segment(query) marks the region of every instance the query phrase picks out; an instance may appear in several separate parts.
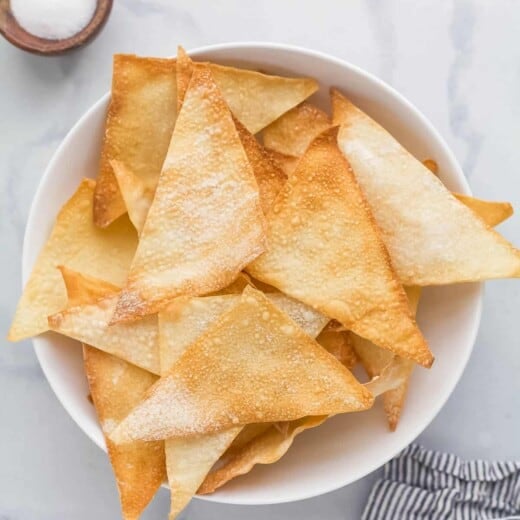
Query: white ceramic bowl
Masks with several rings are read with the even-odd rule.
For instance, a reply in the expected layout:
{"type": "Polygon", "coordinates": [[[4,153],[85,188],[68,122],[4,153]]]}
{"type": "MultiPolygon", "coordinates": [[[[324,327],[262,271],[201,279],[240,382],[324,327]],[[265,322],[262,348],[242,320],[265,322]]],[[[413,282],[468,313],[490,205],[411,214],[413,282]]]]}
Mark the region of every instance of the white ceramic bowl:
{"type": "MultiPolygon", "coordinates": [[[[431,370],[417,368],[414,372],[405,409],[397,431],[389,434],[382,409],[378,406],[368,412],[335,417],[320,427],[302,434],[285,457],[274,465],[256,467],[251,473],[234,481],[206,499],[213,501],[238,504],[262,504],[295,501],[332,491],[359,479],[378,468],[415,439],[435,417],[453,390],[461,375],[471,352],[480,320],[482,290],[478,283],[455,286],[425,290],[420,306],[418,320],[437,359],[431,370]]],[[[237,43],[201,48],[191,53],[195,58],[257,68],[274,73],[316,77],[322,88],[311,100],[327,108],[329,86],[338,87],[389,130],[419,159],[434,158],[439,164],[441,178],[450,189],[465,193],[470,192],[462,172],[449,148],[425,117],[398,93],[375,77],[344,61],[316,52],[288,46],[260,43],[237,43]]],[[[23,278],[26,282],[35,260],[49,233],[58,210],[74,191],[82,177],[95,177],[103,132],[104,118],[109,99],[106,93],[73,127],[51,160],[34,199],[26,230],[23,254],[23,278]]],[[[47,334],[33,340],[40,364],[57,397],[82,430],[101,448],[106,448],[93,408],[87,399],[88,390],[78,344],[53,334],[47,334]]]]}

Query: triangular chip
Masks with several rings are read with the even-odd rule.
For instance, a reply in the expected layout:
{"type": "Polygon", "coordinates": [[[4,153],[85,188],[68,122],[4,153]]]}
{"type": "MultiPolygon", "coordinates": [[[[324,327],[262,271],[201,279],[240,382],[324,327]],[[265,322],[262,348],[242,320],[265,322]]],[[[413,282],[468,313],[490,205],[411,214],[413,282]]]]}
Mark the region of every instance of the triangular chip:
{"type": "Polygon", "coordinates": [[[95,347],[151,372],[155,374],[160,374],[160,366],[157,321],[157,316],[148,316],[136,322],[119,324],[108,326],[118,300],[119,288],[107,284],[99,280],[99,286],[95,288],[95,279],[85,277],[78,273],[68,269],[62,269],[62,274],[69,290],[81,291],[84,299],[89,303],[74,305],[74,299],[70,300],[66,309],[48,317],[49,329],[95,347]]]}
{"type": "Polygon", "coordinates": [[[468,208],[454,197],[436,176],[402,147],[390,134],[338,92],[333,90],[332,99],[335,124],[342,125],[338,137],[339,146],[353,167],[357,179],[365,194],[380,228],[398,277],[406,285],[433,285],[475,281],[496,278],[520,276],[520,253],[510,243],[489,227],[468,208]]]}
{"type": "Polygon", "coordinates": [[[433,358],[408,308],[405,293],[394,273],[376,225],[348,162],[344,159],[336,144],[337,128],[326,131],[313,141],[277,199],[268,218],[269,250],[246,268],[253,277],[275,286],[285,293],[317,309],[324,314],[339,321],[349,329],[383,347],[426,366],[431,365],[433,358]]]}
{"type": "Polygon", "coordinates": [[[177,74],[178,110],[180,110],[194,67],[209,66],[214,78],[233,114],[251,133],[255,134],[277,119],[283,114],[315,92],[319,87],[315,80],[307,78],[287,78],[264,74],[251,70],[223,66],[212,63],[194,63],[183,48],[179,45],[177,55],[177,74]]]}
{"type": "Polygon", "coordinates": [[[111,98],[106,121],[105,132],[94,202],[94,222],[101,227],[106,227],[126,211],[110,161],[115,160],[121,161],[151,189],[155,188],[175,123],[177,98],[176,93],[175,61],[170,59],[150,58],[119,54],[114,56],[111,98]]]}
{"type": "Polygon", "coordinates": [[[304,102],[290,110],[263,130],[262,134],[263,142],[267,148],[286,155],[299,157],[304,154],[309,144],[321,133],[332,126],[332,122],[327,114],[311,103],[304,102]]]}
{"type": "MultiPolygon", "coordinates": [[[[368,341],[351,333],[351,340],[355,350],[362,363],[365,370],[370,378],[376,378],[381,375],[385,368],[391,365],[395,357],[390,352],[380,348],[368,341]]],[[[413,364],[410,360],[401,359],[399,365],[404,376],[404,381],[396,387],[391,390],[384,393],[383,399],[384,407],[390,429],[393,431],[396,429],[406,397],[409,379],[413,369],[413,364]]],[[[420,295],[420,287],[407,287],[406,291],[410,308],[414,316],[416,314],[420,295]]]]}
{"type": "MultiPolygon", "coordinates": [[[[239,303],[241,296],[233,294],[194,298],[179,298],[175,300],[159,314],[159,337],[161,366],[169,368],[195,340],[205,333],[216,323],[219,318],[239,303]]],[[[328,318],[317,311],[302,303],[281,293],[270,293],[265,295],[279,309],[286,313],[305,333],[314,338],[318,335],[328,322],[328,318]]]]}
{"type": "Polygon", "coordinates": [[[316,338],[317,342],[331,354],[347,368],[350,370],[355,366],[358,360],[356,353],[353,346],[350,332],[341,330],[336,330],[332,327],[326,326],[316,338]]]}
{"type": "MultiPolygon", "coordinates": [[[[250,70],[235,68],[213,64],[209,64],[213,76],[232,112],[251,133],[255,134],[277,119],[286,112],[303,101],[319,89],[319,85],[314,79],[306,78],[288,78],[264,74],[250,70]]],[[[195,66],[200,67],[201,63],[195,66]]]]}
{"type": "Polygon", "coordinates": [[[507,202],[489,201],[472,197],[466,195],[454,193],[455,197],[475,213],[490,227],[495,227],[513,215],[514,211],[512,205],[507,202]]]}
{"type": "Polygon", "coordinates": [[[112,439],[116,442],[126,442],[138,439],[153,440],[175,436],[188,436],[221,431],[234,426],[258,422],[270,422],[292,420],[308,415],[321,415],[360,411],[371,407],[373,396],[357,382],[353,375],[304,332],[260,292],[249,287],[244,290],[240,303],[220,318],[214,326],[187,349],[170,370],[149,392],[146,399],[124,420],[113,434],[112,439]]]}
{"type": "MultiPolygon", "coordinates": [[[[171,495],[170,519],[173,520],[191,499],[211,468],[241,430],[241,426],[222,432],[186,438],[180,437],[172,437],[165,440],[165,448],[167,472],[171,495]]],[[[188,301],[178,300],[171,304],[167,310],[159,314],[159,338],[162,373],[167,372],[190,344],[208,330],[216,320],[239,300],[239,296],[230,295],[201,298],[194,298],[188,301]]]]}
{"type": "MultiPolygon", "coordinates": [[[[296,435],[309,428],[317,426],[324,421],[326,417],[308,417],[294,421],[270,424],[266,423],[259,423],[247,425],[233,441],[220,460],[216,469],[210,472],[205,479],[198,492],[203,494],[212,492],[237,476],[248,473],[257,464],[268,464],[276,462],[288,451],[296,435]]],[[[357,356],[353,348],[349,332],[336,330],[327,326],[317,337],[317,342],[349,369],[353,368],[357,361],[357,356]]],[[[366,386],[373,394],[374,383],[371,387],[366,386]]]]}
{"type": "MultiPolygon", "coordinates": [[[[243,428],[235,427],[222,432],[186,438],[169,438],[165,443],[168,476],[171,492],[171,506],[170,517],[174,518],[186,505],[195,493],[211,468],[243,428]]],[[[163,372],[169,370],[190,344],[212,327],[218,318],[239,302],[240,297],[233,295],[186,299],[180,297],[159,314],[159,339],[161,355],[161,367],[163,372]]],[[[266,295],[279,308],[283,310],[311,336],[316,336],[329,320],[304,304],[279,293],[266,295]]],[[[248,424],[246,435],[250,435],[251,429],[258,433],[258,424],[251,428],[248,424]]],[[[245,435],[240,435],[240,442],[244,442],[245,435]]]]}
{"type": "MultiPolygon", "coordinates": [[[[266,150],[259,144],[255,138],[236,118],[235,123],[240,138],[258,184],[260,200],[263,212],[267,213],[272,203],[284,184],[287,178],[282,169],[266,150]]],[[[111,164],[130,219],[139,233],[141,232],[154,196],[154,191],[148,188],[142,180],[134,174],[121,161],[111,161],[111,164]]]]}
{"type": "Polygon", "coordinates": [[[235,118],[236,128],[245,151],[250,163],[258,185],[262,210],[266,214],[283,186],[287,178],[281,167],[277,164],[263,146],[259,144],[254,136],[235,118]]]}
{"type": "MultiPolygon", "coordinates": [[[[507,202],[498,202],[479,199],[463,194],[453,193],[454,196],[472,210],[489,226],[493,227],[508,219],[514,213],[512,205],[507,202]]],[[[438,171],[438,164],[433,159],[427,159],[422,161],[424,166],[437,175],[438,171]]]]}
{"type": "Polygon", "coordinates": [[[60,211],[57,217],[52,231],[35,264],[18,305],[8,337],[13,342],[48,331],[47,316],[65,308],[67,300],[66,290],[57,266],[64,265],[88,275],[101,278],[115,284],[122,284],[126,278],[131,261],[137,245],[137,236],[128,218],[124,217],[105,230],[100,230],[93,224],[92,217],[93,197],[95,182],[86,178],[81,183],[76,192],[60,211]]]}
{"type": "Polygon", "coordinates": [[[315,427],[323,423],[327,417],[319,416],[315,417],[305,417],[287,424],[285,429],[281,429],[274,425],[238,450],[231,452],[228,456],[224,456],[217,469],[209,473],[198,491],[201,495],[211,493],[235,477],[246,474],[257,464],[270,464],[279,460],[289,449],[297,435],[307,429],[315,427]]]}
{"type": "Polygon", "coordinates": [[[223,432],[192,437],[173,437],[165,440],[167,472],[171,495],[171,502],[169,519],[174,520],[189,502],[194,495],[213,465],[221,456],[240,431],[242,427],[235,427],[223,432]]]}
{"type": "Polygon", "coordinates": [[[117,181],[119,189],[124,201],[125,207],[128,212],[129,218],[139,234],[141,232],[154,196],[154,190],[147,187],[144,181],[136,175],[120,161],[112,160],[110,163],[117,181]]]}
{"type": "Polygon", "coordinates": [[[197,295],[211,292],[224,287],[233,281],[244,267],[264,250],[265,238],[265,225],[259,199],[257,184],[234,125],[232,117],[207,68],[199,67],[194,72],[172,138],[159,183],[143,229],[126,285],[122,292],[113,322],[130,320],[156,312],[174,297],[185,295],[197,295]]]}
{"type": "Polygon", "coordinates": [[[297,164],[299,160],[299,157],[283,154],[279,152],[272,150],[266,148],[266,150],[274,162],[280,167],[287,177],[289,177],[295,169],[297,164]]]}
{"type": "Polygon", "coordinates": [[[185,50],[182,46],[178,46],[177,52],[176,69],[177,93],[177,112],[180,112],[188,87],[193,71],[193,63],[191,59],[187,54],[185,50]]]}
{"type": "Polygon", "coordinates": [[[123,445],[116,445],[108,438],[114,428],[133,408],[143,397],[150,386],[156,381],[157,377],[142,369],[92,347],[84,345],[84,364],[92,398],[101,425],[118,488],[123,516],[124,520],[136,520],[153,497],[166,477],[164,442],[135,442],[123,445]]]}

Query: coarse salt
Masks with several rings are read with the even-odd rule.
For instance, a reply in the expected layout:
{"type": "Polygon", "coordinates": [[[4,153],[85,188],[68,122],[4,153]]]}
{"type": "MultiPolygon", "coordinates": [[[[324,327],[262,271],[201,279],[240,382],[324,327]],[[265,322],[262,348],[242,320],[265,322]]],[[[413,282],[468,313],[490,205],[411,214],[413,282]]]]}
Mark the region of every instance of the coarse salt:
{"type": "Polygon", "coordinates": [[[38,37],[53,40],[65,39],[78,33],[89,23],[93,16],[96,8],[97,0],[11,0],[10,4],[13,15],[22,28],[28,32],[38,37]]]}

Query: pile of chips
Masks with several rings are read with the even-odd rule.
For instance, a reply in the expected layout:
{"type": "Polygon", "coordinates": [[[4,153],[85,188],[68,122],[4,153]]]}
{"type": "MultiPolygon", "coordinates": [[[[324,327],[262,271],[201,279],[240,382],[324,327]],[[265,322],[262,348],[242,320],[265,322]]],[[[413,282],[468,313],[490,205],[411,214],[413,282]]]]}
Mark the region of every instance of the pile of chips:
{"type": "Polygon", "coordinates": [[[513,214],[509,203],[489,202],[451,193],[436,176],[436,163],[418,161],[385,130],[338,91],[331,91],[332,117],[305,100],[319,89],[315,79],[281,77],[209,63],[196,63],[180,48],[176,60],[115,55],[112,90],[97,181],[85,179],[60,211],[51,234],[38,259],[18,305],[9,337],[16,341],[51,330],[77,340],[83,345],[85,370],[118,485],[124,519],[137,519],[166,478],[171,490],[171,519],[175,518],[195,493],[209,493],[258,464],[274,463],[287,452],[295,436],[337,414],[364,412],[381,395],[390,429],[396,429],[414,364],[430,367],[434,358],[414,318],[421,287],[520,276],[520,254],[492,228],[513,214]],[[350,371],[359,362],[371,379],[363,385],[350,371]]]}

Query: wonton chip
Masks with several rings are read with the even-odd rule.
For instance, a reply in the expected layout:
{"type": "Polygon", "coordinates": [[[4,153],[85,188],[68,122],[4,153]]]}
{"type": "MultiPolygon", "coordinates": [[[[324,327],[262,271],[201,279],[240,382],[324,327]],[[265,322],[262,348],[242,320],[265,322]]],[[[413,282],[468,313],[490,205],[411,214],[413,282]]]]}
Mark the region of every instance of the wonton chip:
{"type": "Polygon", "coordinates": [[[221,431],[235,426],[258,422],[270,422],[291,420],[310,415],[327,415],[365,410],[372,405],[372,396],[355,378],[352,374],[305,333],[289,318],[257,290],[247,286],[238,305],[221,317],[211,329],[191,345],[167,373],[150,389],[145,400],[132,411],[113,433],[112,438],[115,442],[128,442],[134,440],[157,440],[174,436],[190,436],[221,431]]]}
{"type": "Polygon", "coordinates": [[[488,279],[520,276],[520,253],[510,243],[489,227],[469,209],[452,195],[436,176],[402,147],[390,134],[338,92],[333,89],[332,100],[335,124],[342,124],[338,137],[339,146],[353,167],[357,179],[372,209],[398,276],[403,284],[423,286],[475,281],[488,279]]]}
{"type": "MultiPolygon", "coordinates": [[[[236,68],[213,64],[209,64],[213,76],[232,112],[251,133],[255,134],[277,119],[283,114],[303,101],[319,89],[319,85],[314,79],[306,78],[288,78],[264,74],[250,70],[236,68]]],[[[201,63],[195,66],[200,67],[201,63]]]]}
{"type": "Polygon", "coordinates": [[[290,110],[263,130],[262,135],[264,145],[267,148],[286,155],[299,157],[303,155],[310,143],[321,133],[332,126],[332,122],[327,114],[309,102],[304,102],[290,110]]]}
{"type": "Polygon", "coordinates": [[[206,67],[194,71],[174,132],[157,189],[145,223],[127,281],[117,306],[113,321],[127,321],[156,312],[174,297],[185,295],[194,296],[218,290],[232,282],[243,268],[265,249],[265,223],[259,200],[258,187],[229,111],[206,67]]]}
{"type": "Polygon", "coordinates": [[[311,144],[274,204],[268,218],[269,250],[248,266],[247,270],[254,277],[275,286],[285,293],[313,307],[326,315],[339,321],[346,327],[382,347],[427,366],[431,365],[433,358],[409,310],[404,291],[393,271],[387,253],[367,204],[348,163],[343,157],[336,144],[337,128],[324,132],[311,144]]]}
{"type": "Polygon", "coordinates": [[[472,197],[466,195],[454,193],[455,197],[478,215],[488,226],[492,227],[496,226],[509,218],[514,212],[512,205],[507,202],[501,202],[489,201],[472,197]]]}
{"type": "MultiPolygon", "coordinates": [[[[171,505],[170,518],[174,518],[186,505],[195,493],[213,465],[242,430],[241,426],[217,433],[185,438],[176,436],[165,440],[165,444],[168,475],[171,492],[171,505]]],[[[240,301],[240,297],[233,295],[198,298],[180,298],[175,301],[164,311],[159,314],[159,339],[161,355],[161,368],[163,372],[168,371],[190,344],[207,331],[215,323],[217,319],[240,301]]],[[[309,335],[317,335],[328,320],[304,304],[281,294],[269,294],[268,298],[300,324],[309,335]]],[[[247,425],[238,442],[245,443],[244,438],[253,432],[260,434],[262,425],[247,425]]],[[[268,423],[263,429],[270,428],[268,423]]]]}
{"type": "Polygon", "coordinates": [[[120,190],[128,215],[139,235],[141,232],[154,196],[154,191],[147,187],[144,182],[138,177],[121,162],[114,160],[110,162],[120,190]]]}
{"type": "Polygon", "coordinates": [[[264,74],[251,70],[236,68],[209,63],[194,63],[183,48],[179,46],[177,56],[177,72],[178,106],[180,110],[194,68],[209,66],[215,81],[231,111],[250,133],[255,134],[277,119],[292,108],[318,90],[318,84],[315,80],[307,78],[288,78],[264,74]]]}
{"type": "Polygon", "coordinates": [[[110,162],[112,160],[122,161],[128,169],[144,182],[147,188],[154,190],[168,147],[175,123],[177,98],[176,89],[175,61],[170,59],[148,58],[122,54],[114,56],[111,99],[107,116],[100,166],[94,200],[94,222],[101,227],[106,227],[126,211],[110,162]]]}
{"type": "MultiPolygon", "coordinates": [[[[408,382],[414,366],[411,361],[399,358],[399,366],[401,371],[398,377],[403,376],[403,381],[398,385],[383,394],[383,399],[384,407],[390,429],[392,432],[396,429],[402,410],[406,396],[408,387],[408,382]]],[[[369,377],[373,379],[381,375],[385,369],[391,365],[395,357],[389,352],[376,346],[364,339],[352,334],[351,338],[354,348],[360,359],[369,377]]],[[[407,287],[406,291],[408,298],[410,309],[414,315],[416,314],[420,295],[420,287],[407,287]]]]}
{"type": "Polygon", "coordinates": [[[274,425],[235,452],[231,452],[229,457],[224,456],[222,463],[216,470],[210,472],[199,489],[199,494],[206,494],[211,493],[235,477],[246,474],[257,464],[270,464],[279,460],[289,449],[297,435],[307,429],[315,427],[321,424],[326,420],[327,416],[318,416],[314,417],[305,417],[288,423],[283,430],[274,425]]]}
{"type": "MultiPolygon", "coordinates": [[[[472,210],[489,226],[494,227],[506,220],[513,215],[514,212],[511,204],[507,202],[498,202],[479,199],[469,196],[463,194],[453,193],[454,196],[472,210]]],[[[438,164],[433,160],[427,159],[422,162],[430,171],[437,175],[438,171],[438,164]]]]}
{"type": "MultiPolygon", "coordinates": [[[[171,495],[170,519],[175,518],[191,499],[211,468],[239,433],[241,429],[240,425],[223,432],[186,438],[180,437],[172,437],[165,440],[165,447],[167,472],[171,495]]],[[[239,301],[239,296],[230,295],[188,299],[181,298],[171,304],[167,310],[159,314],[159,340],[161,356],[161,371],[166,373],[189,345],[210,328],[217,319],[239,301]]]]}
{"type": "MultiPolygon", "coordinates": [[[[229,294],[196,298],[178,298],[159,314],[159,341],[161,353],[161,366],[170,367],[194,341],[208,331],[219,318],[239,303],[241,296],[236,294],[229,294]]],[[[301,302],[280,293],[269,293],[264,296],[284,312],[306,333],[313,338],[317,336],[328,322],[328,318],[301,302]]]]}
{"type": "Polygon", "coordinates": [[[109,325],[113,313],[117,302],[120,289],[100,280],[96,289],[96,279],[84,277],[80,274],[62,267],[61,271],[68,290],[75,287],[75,291],[83,293],[86,303],[74,305],[74,300],[70,301],[68,307],[60,312],[48,317],[49,329],[95,347],[100,350],[111,354],[155,374],[160,374],[160,366],[157,321],[157,316],[148,316],[137,322],[109,325]]]}
{"type": "Polygon", "coordinates": [[[92,217],[93,197],[95,182],[87,178],[81,182],[76,192],[62,208],[57,217],[52,231],[35,264],[18,305],[9,334],[9,340],[16,341],[48,331],[47,316],[63,309],[68,301],[64,284],[57,266],[64,265],[91,276],[100,277],[115,284],[122,284],[126,278],[137,243],[136,233],[128,219],[124,217],[105,230],[100,230],[93,224],[92,217]]]}
{"type": "Polygon", "coordinates": [[[167,472],[171,495],[170,520],[174,520],[189,502],[214,464],[220,457],[240,431],[242,427],[235,427],[223,432],[192,437],[172,437],[165,440],[167,472]]]}
{"type": "Polygon", "coordinates": [[[115,474],[124,520],[136,520],[155,494],[166,477],[164,442],[135,442],[119,446],[110,441],[109,436],[114,428],[133,408],[143,397],[150,386],[156,381],[157,377],[144,370],[90,346],[84,345],[84,364],[92,398],[105,439],[111,464],[115,474]]]}
{"type": "Polygon", "coordinates": [[[269,210],[276,197],[285,183],[287,177],[280,166],[276,163],[268,152],[259,144],[254,136],[236,119],[235,120],[237,131],[245,151],[250,163],[258,185],[262,209],[265,215],[269,210]]]}

